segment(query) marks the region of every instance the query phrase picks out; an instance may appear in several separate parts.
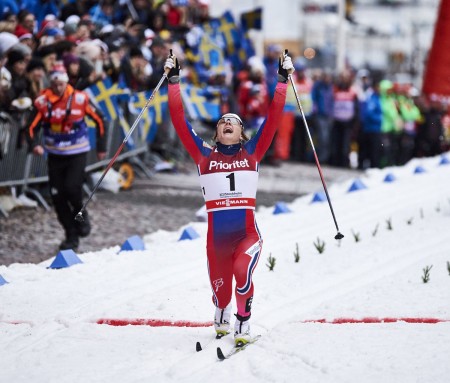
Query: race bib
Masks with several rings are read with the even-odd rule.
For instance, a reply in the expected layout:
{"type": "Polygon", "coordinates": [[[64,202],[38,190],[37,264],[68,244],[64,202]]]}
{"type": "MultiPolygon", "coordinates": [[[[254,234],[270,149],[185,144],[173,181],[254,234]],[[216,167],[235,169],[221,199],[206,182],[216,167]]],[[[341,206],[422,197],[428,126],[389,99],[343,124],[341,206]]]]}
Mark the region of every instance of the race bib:
{"type": "Polygon", "coordinates": [[[206,209],[208,212],[212,211],[230,209],[255,209],[258,178],[258,172],[254,170],[240,170],[232,172],[219,172],[200,175],[200,183],[202,191],[206,204],[206,209]]]}

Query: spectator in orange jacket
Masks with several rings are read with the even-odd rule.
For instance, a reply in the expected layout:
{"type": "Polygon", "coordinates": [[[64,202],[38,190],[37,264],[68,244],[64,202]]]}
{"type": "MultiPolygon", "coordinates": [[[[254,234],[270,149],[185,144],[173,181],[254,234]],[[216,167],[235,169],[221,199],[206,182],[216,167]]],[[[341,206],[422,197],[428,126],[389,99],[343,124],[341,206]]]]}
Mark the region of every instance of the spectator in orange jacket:
{"type": "Polygon", "coordinates": [[[86,212],[84,212],[84,223],[73,220],[82,207],[82,186],[84,181],[87,158],[87,153],[91,150],[88,134],[88,129],[85,119],[86,115],[92,118],[97,127],[97,155],[99,160],[105,159],[105,130],[102,116],[90,105],[88,97],[86,93],[74,89],[68,82],[69,78],[63,64],[58,62],[50,73],[50,86],[34,101],[34,110],[29,120],[28,141],[33,153],[37,155],[42,155],[47,152],[47,156],[50,192],[54,204],[58,219],[65,231],[65,239],[60,245],[61,250],[78,248],[79,242],[79,237],[84,237],[90,234],[90,223],[86,212]],[[43,128],[43,135],[44,145],[40,144],[38,131],[43,128]]]}

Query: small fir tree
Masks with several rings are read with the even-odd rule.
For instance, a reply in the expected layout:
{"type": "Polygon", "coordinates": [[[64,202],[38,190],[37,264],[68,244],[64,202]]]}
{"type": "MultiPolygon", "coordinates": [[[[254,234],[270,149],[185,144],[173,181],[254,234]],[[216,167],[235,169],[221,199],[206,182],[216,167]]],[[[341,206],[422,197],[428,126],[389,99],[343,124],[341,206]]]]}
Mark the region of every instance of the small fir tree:
{"type": "Polygon", "coordinates": [[[432,265],[430,266],[425,266],[427,267],[423,268],[423,272],[422,279],[423,283],[428,283],[428,282],[430,278],[430,271],[432,267],[432,265]]]}
{"type": "Polygon", "coordinates": [[[355,242],[359,242],[360,240],[360,234],[359,232],[357,233],[352,230],[352,232],[355,242]]]}
{"type": "Polygon", "coordinates": [[[387,230],[393,230],[392,221],[392,219],[390,218],[386,220],[387,230]]]}
{"type": "Polygon", "coordinates": [[[378,222],[375,228],[372,232],[372,236],[375,237],[377,234],[379,226],[378,222]]]}
{"type": "Polygon", "coordinates": [[[299,263],[300,259],[300,256],[298,243],[296,243],[296,248],[294,252],[294,255],[295,263],[299,263]]]}
{"type": "Polygon", "coordinates": [[[276,263],[276,258],[274,257],[272,257],[271,252],[267,260],[269,262],[265,265],[269,268],[269,271],[273,271],[276,263]]]}
{"type": "Polygon", "coordinates": [[[314,245],[316,249],[319,253],[320,254],[324,252],[325,248],[325,242],[323,241],[319,238],[318,237],[316,242],[314,242],[314,245]]]}

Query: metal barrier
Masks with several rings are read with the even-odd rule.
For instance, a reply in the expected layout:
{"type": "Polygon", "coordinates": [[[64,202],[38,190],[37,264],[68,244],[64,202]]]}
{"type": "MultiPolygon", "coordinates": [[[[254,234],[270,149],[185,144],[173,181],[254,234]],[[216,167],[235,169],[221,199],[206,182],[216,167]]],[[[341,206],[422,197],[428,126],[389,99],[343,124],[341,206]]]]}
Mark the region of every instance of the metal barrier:
{"type": "MultiPolygon", "coordinates": [[[[118,119],[110,123],[107,129],[107,155],[105,160],[99,162],[97,159],[95,150],[91,151],[88,156],[88,164],[86,168],[86,173],[106,166],[114,155],[122,143],[125,135],[118,119]]],[[[148,151],[148,145],[146,141],[139,136],[139,131],[137,128],[131,136],[131,140],[134,144],[133,148],[125,146],[124,150],[117,158],[117,162],[120,163],[121,161],[128,160],[132,163],[140,168],[146,176],[150,178],[154,175],[137,156],[148,151]]],[[[129,119],[131,120],[133,116],[129,119]]]]}
{"type": "MultiPolygon", "coordinates": [[[[28,153],[28,145],[23,140],[20,128],[23,125],[24,115],[17,119],[1,111],[0,118],[0,187],[8,187],[21,186],[24,193],[30,193],[34,195],[39,202],[45,209],[49,210],[48,204],[38,191],[28,185],[48,182],[48,173],[46,156],[38,156],[28,153]]],[[[118,120],[109,122],[107,129],[107,159],[100,161],[97,158],[95,148],[88,153],[88,160],[86,168],[87,173],[106,166],[123,141],[124,135],[122,128],[118,120]]],[[[117,163],[127,160],[140,169],[145,176],[150,177],[153,175],[152,171],[139,159],[138,155],[148,152],[148,145],[145,139],[140,138],[138,128],[133,133],[131,137],[134,144],[133,147],[125,147],[124,151],[117,157],[117,163]]]]}
{"type": "Polygon", "coordinates": [[[27,155],[27,146],[25,145],[20,146],[21,133],[18,125],[11,115],[2,112],[0,119],[0,136],[2,137],[2,141],[0,144],[2,152],[2,156],[0,158],[0,187],[11,186],[24,185],[25,175],[25,166],[27,155]]]}

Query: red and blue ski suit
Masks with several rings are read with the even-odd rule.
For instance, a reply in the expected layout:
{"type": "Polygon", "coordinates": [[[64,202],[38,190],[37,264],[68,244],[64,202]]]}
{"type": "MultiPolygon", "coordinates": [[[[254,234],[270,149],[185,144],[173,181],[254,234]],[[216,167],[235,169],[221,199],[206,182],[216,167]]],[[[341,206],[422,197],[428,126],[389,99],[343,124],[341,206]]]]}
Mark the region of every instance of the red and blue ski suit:
{"type": "Polygon", "coordinates": [[[265,120],[255,136],[244,144],[226,145],[218,143],[213,148],[199,137],[185,118],[179,84],[169,84],[169,107],[171,119],[180,139],[197,166],[202,192],[205,200],[208,217],[207,250],[208,268],[214,303],[217,308],[224,308],[231,302],[233,275],[236,282],[235,292],[238,315],[247,318],[250,314],[254,288],[252,280],[252,274],[258,262],[261,253],[262,239],[255,220],[255,207],[259,164],[272,141],[281,117],[285,103],[287,84],[278,83],[265,120]]]}

